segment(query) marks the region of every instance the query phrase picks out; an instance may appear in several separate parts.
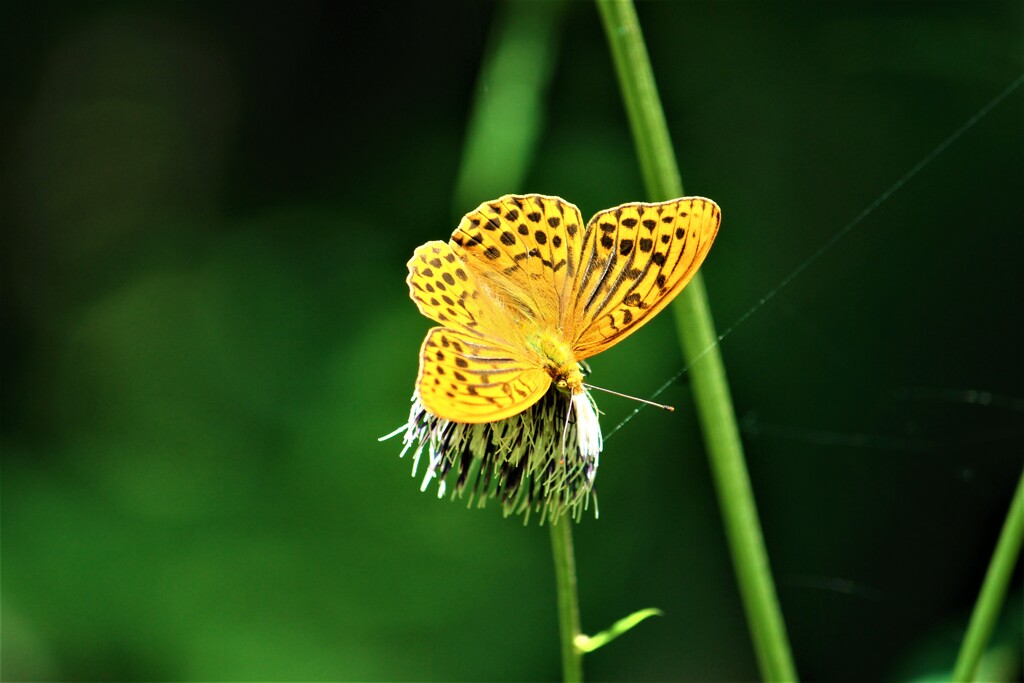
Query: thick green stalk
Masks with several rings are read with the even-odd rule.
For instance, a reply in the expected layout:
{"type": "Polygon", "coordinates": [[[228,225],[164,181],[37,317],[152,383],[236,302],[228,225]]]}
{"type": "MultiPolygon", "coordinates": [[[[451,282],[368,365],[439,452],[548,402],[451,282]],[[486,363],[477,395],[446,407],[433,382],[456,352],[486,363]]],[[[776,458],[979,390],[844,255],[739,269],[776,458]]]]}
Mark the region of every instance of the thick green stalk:
{"type": "MultiPolygon", "coordinates": [[[[717,344],[718,340],[702,280],[699,273],[673,303],[683,353],[689,365],[696,405],[710,461],[736,574],[762,676],[769,681],[789,681],[797,678],[768,561],[722,359],[717,344]]],[[[652,200],[665,200],[683,195],[679,172],[635,8],[631,0],[596,0],[604,23],[631,126],[647,191],[652,200]]]]}
{"type": "Polygon", "coordinates": [[[582,652],[576,646],[575,642],[580,633],[580,623],[576,579],[576,575],[570,514],[561,514],[556,521],[549,522],[553,557],[555,568],[563,673],[563,682],[568,683],[578,683],[583,681],[582,662],[582,652]]]}
{"type": "Polygon", "coordinates": [[[952,681],[959,683],[973,681],[979,662],[997,621],[1024,539],[1024,472],[1022,474],[988,569],[952,674],[952,681]]]}

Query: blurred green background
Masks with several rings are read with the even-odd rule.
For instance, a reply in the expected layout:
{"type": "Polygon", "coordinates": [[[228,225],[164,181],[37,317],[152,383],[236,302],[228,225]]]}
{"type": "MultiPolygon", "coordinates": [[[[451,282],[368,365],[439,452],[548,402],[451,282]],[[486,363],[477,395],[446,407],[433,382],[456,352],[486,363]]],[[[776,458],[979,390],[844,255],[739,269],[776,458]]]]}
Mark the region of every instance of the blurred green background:
{"type": "MultiPolygon", "coordinates": [[[[3,680],[555,680],[559,671],[553,579],[547,530],[421,493],[397,442],[375,441],[405,420],[426,322],[406,297],[405,262],[417,244],[449,235],[461,213],[502,192],[539,192],[565,196],[585,214],[645,196],[597,11],[591,4],[502,6],[478,2],[403,4],[304,2],[273,5],[111,2],[7,4],[2,8],[2,435],[2,671],[3,680]],[[503,132],[535,141],[536,155],[508,159],[496,148],[485,165],[459,180],[479,73],[505,26],[524,17],[548,28],[526,33],[510,62],[541,86],[534,107],[503,132]],[[522,166],[523,186],[491,188],[480,174],[507,163],[522,166]]],[[[949,669],[1021,467],[1024,442],[1021,189],[1024,176],[1024,87],[1012,93],[729,335],[722,344],[778,588],[798,667],[806,680],[922,678],[949,669]]],[[[639,9],[688,193],[712,196],[723,207],[723,229],[703,271],[718,324],[723,331],[1024,71],[1024,5],[1011,3],[642,3],[639,9]]],[[[585,659],[592,680],[745,680],[757,674],[685,378],[661,395],[677,412],[644,411],[608,441],[597,480],[602,516],[577,525],[576,544],[584,629],[594,633],[634,609],[655,605],[666,613],[585,659]]],[[[596,384],[646,396],[682,367],[669,315],[592,361],[596,384]]],[[[991,676],[1020,677],[1021,582],[1019,568],[990,665],[991,676]]],[[[607,431],[634,408],[614,397],[599,397],[607,431]]],[[[481,93],[510,91],[500,76],[479,82],[481,93]]]]}

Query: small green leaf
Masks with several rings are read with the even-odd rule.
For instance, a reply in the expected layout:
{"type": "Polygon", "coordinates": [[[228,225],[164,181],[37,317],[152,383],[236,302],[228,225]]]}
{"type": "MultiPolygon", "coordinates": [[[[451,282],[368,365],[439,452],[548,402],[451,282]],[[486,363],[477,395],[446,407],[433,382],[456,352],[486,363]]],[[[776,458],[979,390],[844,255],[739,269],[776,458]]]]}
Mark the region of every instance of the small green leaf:
{"type": "Polygon", "coordinates": [[[655,608],[647,608],[633,613],[617,621],[609,628],[593,636],[589,636],[582,634],[576,636],[574,643],[577,650],[583,653],[588,653],[592,652],[618,637],[649,617],[663,615],[662,611],[655,608]]]}

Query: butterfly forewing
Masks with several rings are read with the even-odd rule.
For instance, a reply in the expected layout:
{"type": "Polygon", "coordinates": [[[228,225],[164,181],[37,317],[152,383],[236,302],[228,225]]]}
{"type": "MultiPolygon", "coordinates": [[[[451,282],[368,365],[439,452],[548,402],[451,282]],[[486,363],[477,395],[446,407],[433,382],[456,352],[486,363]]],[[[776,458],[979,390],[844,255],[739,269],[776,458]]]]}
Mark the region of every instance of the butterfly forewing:
{"type": "Polygon", "coordinates": [[[417,248],[407,264],[409,274],[407,280],[411,297],[423,315],[441,324],[456,328],[471,329],[479,327],[483,312],[478,301],[479,295],[466,267],[447,243],[439,241],[431,241],[417,248]]]}
{"type": "Polygon", "coordinates": [[[455,329],[460,329],[493,340],[511,348],[523,347],[522,330],[510,320],[503,309],[487,292],[480,289],[479,279],[451,245],[440,241],[431,241],[417,248],[407,265],[409,273],[407,280],[412,298],[422,314],[440,324],[455,329]]]}
{"type": "Polygon", "coordinates": [[[421,348],[420,367],[417,388],[423,406],[434,415],[456,422],[471,423],[492,422],[518,414],[540,399],[551,384],[550,377],[539,367],[529,367],[513,350],[488,342],[474,334],[436,326],[430,330],[421,348]]]}
{"type": "Polygon", "coordinates": [[[689,281],[703,261],[717,232],[721,217],[719,207],[712,200],[695,197],[654,204],[640,203],[626,204],[596,214],[586,226],[580,258],[587,265],[577,273],[573,286],[575,297],[572,347],[578,360],[587,358],[613,345],[635,331],[669,303],[689,281]]]}
{"type": "Polygon", "coordinates": [[[577,207],[559,198],[535,195],[507,195],[497,200],[482,204],[474,211],[466,215],[452,236],[452,241],[480,282],[506,308],[506,314],[522,322],[548,328],[562,327],[571,320],[572,285],[580,267],[579,250],[583,232],[581,215],[577,207]]]}

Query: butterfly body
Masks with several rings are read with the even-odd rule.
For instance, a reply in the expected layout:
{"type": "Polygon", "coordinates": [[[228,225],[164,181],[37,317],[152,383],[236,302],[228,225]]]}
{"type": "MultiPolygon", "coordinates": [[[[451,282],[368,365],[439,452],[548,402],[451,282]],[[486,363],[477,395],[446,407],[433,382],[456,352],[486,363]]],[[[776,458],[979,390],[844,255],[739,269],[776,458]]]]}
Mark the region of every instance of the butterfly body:
{"type": "Polygon", "coordinates": [[[463,218],[449,242],[431,241],[418,248],[408,263],[410,295],[422,313],[441,325],[430,330],[422,346],[417,390],[424,407],[436,416],[455,422],[479,423],[500,420],[526,410],[554,385],[577,398],[585,394],[579,363],[631,334],[667,305],[695,273],[710,248],[722,216],[717,204],[707,198],[693,197],[652,204],[626,204],[597,213],[584,227],[578,208],[557,197],[541,195],[508,195],[481,205],[463,218]]]}
{"type": "Polygon", "coordinates": [[[561,389],[567,389],[574,393],[579,393],[583,391],[582,383],[583,377],[570,345],[565,339],[563,334],[556,330],[549,330],[528,336],[526,342],[528,347],[537,354],[538,361],[550,376],[552,381],[561,389]]]}

